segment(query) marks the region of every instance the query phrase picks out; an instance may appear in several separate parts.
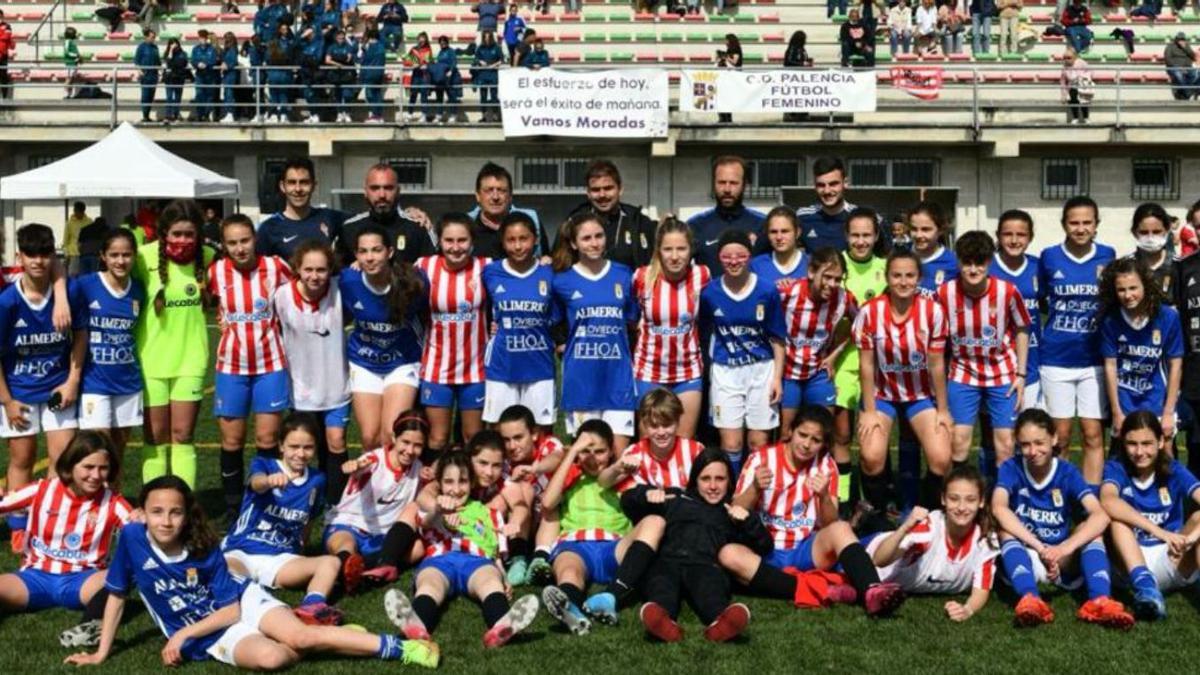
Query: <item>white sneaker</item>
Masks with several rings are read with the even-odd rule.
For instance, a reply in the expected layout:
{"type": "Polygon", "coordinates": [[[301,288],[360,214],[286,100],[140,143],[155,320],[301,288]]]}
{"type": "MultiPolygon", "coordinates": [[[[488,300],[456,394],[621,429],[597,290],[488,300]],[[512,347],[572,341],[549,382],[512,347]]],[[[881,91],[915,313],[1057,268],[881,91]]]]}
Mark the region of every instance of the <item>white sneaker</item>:
{"type": "Polygon", "coordinates": [[[382,124],[384,121],[382,117],[373,115],[366,118],[366,123],[371,124],[382,124]]]}
{"type": "Polygon", "coordinates": [[[219,121],[223,124],[232,124],[236,122],[235,117],[231,114],[227,114],[219,121]]]}
{"type": "Polygon", "coordinates": [[[306,119],[306,123],[311,124],[315,124],[320,123],[320,119],[318,115],[314,114],[310,114],[308,118],[306,119]]]}
{"type": "Polygon", "coordinates": [[[262,115],[256,115],[248,121],[251,124],[259,124],[263,123],[264,119],[262,115]]]}

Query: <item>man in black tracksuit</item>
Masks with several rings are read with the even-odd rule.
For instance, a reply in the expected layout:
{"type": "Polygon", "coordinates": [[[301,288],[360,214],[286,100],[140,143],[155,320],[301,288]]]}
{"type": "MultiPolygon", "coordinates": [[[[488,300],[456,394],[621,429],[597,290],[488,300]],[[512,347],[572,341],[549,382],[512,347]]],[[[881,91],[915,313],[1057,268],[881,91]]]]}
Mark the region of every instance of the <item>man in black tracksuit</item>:
{"type": "Polygon", "coordinates": [[[367,173],[363,192],[370,209],[345,220],[335,245],[337,256],[342,266],[350,266],[355,260],[355,239],[359,230],[367,225],[379,226],[388,234],[388,245],[395,247],[393,260],[399,259],[413,264],[419,257],[436,254],[436,249],[425,224],[412,219],[413,210],[399,211],[396,206],[399,194],[398,178],[394,170],[384,163],[370,168],[367,173]]]}
{"type": "Polygon", "coordinates": [[[639,207],[621,202],[622,188],[621,178],[617,167],[610,160],[597,160],[589,166],[586,174],[587,200],[572,211],[570,215],[593,212],[602,222],[606,237],[608,259],[624,264],[634,270],[649,263],[654,250],[657,222],[641,212],[639,207]]]}

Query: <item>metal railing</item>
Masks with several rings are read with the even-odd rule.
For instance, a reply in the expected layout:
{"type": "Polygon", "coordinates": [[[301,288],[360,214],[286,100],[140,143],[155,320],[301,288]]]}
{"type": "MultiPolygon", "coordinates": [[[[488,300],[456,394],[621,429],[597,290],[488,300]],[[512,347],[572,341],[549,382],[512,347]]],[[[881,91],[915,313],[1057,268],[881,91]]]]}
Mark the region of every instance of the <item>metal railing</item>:
{"type": "MultiPolygon", "coordinates": [[[[246,69],[247,82],[166,84],[161,77],[153,86],[153,109],[159,121],[186,123],[221,120],[231,113],[237,124],[326,123],[499,123],[498,88],[476,85],[467,79],[470,68],[461,67],[462,82],[434,85],[400,65],[387,65],[383,81],[364,80],[359,70],[323,68],[318,72],[295,67],[246,69]],[[227,106],[224,99],[232,94],[233,101],[227,106]]],[[[847,126],[957,127],[978,131],[990,127],[1062,125],[1067,120],[1068,106],[1060,100],[1059,66],[1013,68],[945,65],[939,97],[931,101],[916,98],[890,83],[892,71],[906,66],[878,67],[878,108],[872,113],[844,114],[812,113],[803,118],[785,117],[786,125],[847,126]]],[[[62,80],[67,70],[36,69],[14,62],[9,68],[23,72],[25,81],[14,82],[15,99],[4,101],[0,124],[115,124],[142,119],[141,69],[130,64],[81,63],[72,82],[62,80]],[[100,98],[77,98],[83,90],[100,98]],[[58,98],[53,90],[73,98],[58,98]]],[[[1087,105],[1092,123],[1119,128],[1127,126],[1167,126],[1180,120],[1172,112],[1195,112],[1197,103],[1174,100],[1171,85],[1158,81],[1165,72],[1162,66],[1094,67],[1095,95],[1087,105]]],[[[672,77],[671,93],[672,126],[710,126],[716,122],[716,113],[682,113],[677,109],[678,87],[672,77]]],[[[769,126],[780,124],[780,115],[737,114],[734,125],[769,126]]],[[[615,68],[618,64],[596,64],[594,68],[615,68]]],[[[675,76],[684,69],[667,68],[675,76]]]]}
{"type": "Polygon", "coordinates": [[[62,25],[67,25],[68,20],[66,0],[54,0],[53,4],[48,10],[37,25],[31,32],[27,41],[34,47],[34,55],[35,61],[41,61],[41,44],[43,40],[41,33],[44,26],[49,26],[47,41],[57,41],[55,37],[55,10],[61,8],[62,12],[62,25]]]}

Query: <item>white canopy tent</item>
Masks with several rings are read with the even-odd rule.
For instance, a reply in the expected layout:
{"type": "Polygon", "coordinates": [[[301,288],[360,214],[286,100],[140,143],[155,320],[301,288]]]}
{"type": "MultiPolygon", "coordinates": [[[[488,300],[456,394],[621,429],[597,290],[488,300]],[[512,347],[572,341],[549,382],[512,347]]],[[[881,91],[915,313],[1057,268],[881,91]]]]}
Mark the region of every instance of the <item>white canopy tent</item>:
{"type": "Polygon", "coordinates": [[[237,179],[227,178],[169,152],[144,135],[126,121],[106,137],[81,151],[55,162],[23,173],[0,178],[0,200],[41,200],[87,198],[236,198],[240,192],[240,183],[237,179]]]}

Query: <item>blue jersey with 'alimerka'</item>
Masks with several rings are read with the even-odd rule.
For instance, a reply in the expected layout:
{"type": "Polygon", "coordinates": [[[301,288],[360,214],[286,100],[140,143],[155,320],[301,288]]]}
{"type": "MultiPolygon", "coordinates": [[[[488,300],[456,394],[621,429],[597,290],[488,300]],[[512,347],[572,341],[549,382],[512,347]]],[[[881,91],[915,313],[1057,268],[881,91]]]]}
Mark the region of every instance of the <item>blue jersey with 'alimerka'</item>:
{"type": "Polygon", "coordinates": [[[1026,470],[1021,455],[1006,461],[999,467],[996,488],[1008,491],[1009,506],[1025,527],[1043,543],[1049,545],[1057,545],[1068,538],[1072,530],[1072,514],[1076,506],[1081,504],[1086,495],[1095,495],[1095,489],[1085,482],[1079,470],[1072,464],[1058,458],[1052,458],[1049,474],[1041,483],[1036,483],[1026,470]]]}
{"type": "Polygon", "coordinates": [[[751,278],[742,293],[736,296],[730,293],[725,285],[723,276],[704,287],[700,295],[700,323],[702,333],[708,336],[708,353],[713,363],[729,366],[740,366],[772,360],[773,352],[770,340],[785,341],[787,336],[780,295],[774,286],[752,273],[751,278]]]}
{"type": "Polygon", "coordinates": [[[352,328],[347,339],[347,354],[349,362],[375,374],[385,375],[402,365],[420,362],[422,353],[423,329],[418,318],[421,310],[427,303],[424,293],[409,300],[404,322],[399,324],[392,322],[387,289],[376,289],[367,282],[365,271],[346,269],[340,273],[339,284],[343,306],[353,318],[352,328]]]}
{"type": "Polygon", "coordinates": [[[1153,319],[1146,319],[1138,328],[1132,325],[1123,310],[1112,311],[1102,320],[1100,328],[1102,357],[1116,359],[1118,401],[1122,412],[1127,415],[1138,410],[1147,410],[1157,415],[1163,414],[1167,392],[1169,359],[1182,359],[1184,352],[1182,329],[1178,313],[1173,307],[1163,304],[1153,319]]]}
{"type": "Polygon", "coordinates": [[[953,251],[944,246],[939,245],[937,251],[928,258],[921,258],[921,274],[918,286],[919,292],[927,297],[936,298],[937,290],[943,283],[955,279],[959,274],[957,259],[953,251]]]}
{"type": "Polygon", "coordinates": [[[139,314],[145,306],[145,291],[140,282],[130,279],[126,288],[120,291],[109,286],[100,272],[71,278],[69,289],[74,330],[87,332],[88,353],[82,370],[81,393],[103,395],[128,395],[142,391],[142,372],[136,356],[134,328],[139,314]]]}
{"type": "Polygon", "coordinates": [[[68,376],[71,345],[69,336],[55,329],[52,322],[53,302],[53,290],[49,287],[41,303],[34,305],[25,297],[19,280],[0,292],[0,350],[5,380],[13,398],[27,404],[42,404],[49,400],[54,389],[63,384],[68,376]]]}
{"type": "Polygon", "coordinates": [[[1011,270],[1004,265],[998,252],[990,265],[989,273],[992,277],[1007,281],[1013,284],[1021,295],[1030,317],[1028,352],[1026,367],[1026,386],[1040,382],[1040,360],[1038,347],[1041,337],[1041,314],[1038,298],[1038,270],[1039,262],[1036,256],[1026,254],[1024,262],[1016,270],[1011,270]]]}
{"type": "MultiPolygon", "coordinates": [[[[239,550],[252,555],[270,555],[282,553],[301,553],[307,526],[322,510],[326,479],[323,473],[308,468],[303,475],[290,481],[284,488],[273,488],[261,493],[246,487],[239,515],[222,544],[224,550],[239,550]]],[[[249,472],[249,476],[285,473],[281,460],[258,456],[253,459],[249,472]]]]}
{"type": "Polygon", "coordinates": [[[514,272],[505,259],[488,264],[482,271],[482,282],[491,301],[492,322],[497,329],[488,342],[484,358],[486,380],[509,383],[526,383],[553,379],[555,375],[554,345],[549,328],[561,321],[558,305],[550,295],[554,274],[549,265],[536,264],[524,273],[514,272]]]}
{"type": "MultiPolygon", "coordinates": [[[[183,554],[172,557],[165,554],[150,539],[144,523],[130,523],[122,528],[106,577],[106,587],[110,593],[125,596],[136,587],[150,616],[168,639],[184,627],[199,622],[221,608],[238,602],[245,587],[230,576],[223,553],[216,547],[201,559],[185,550],[183,554]]],[[[195,661],[209,659],[207,649],[220,639],[225,631],[219,630],[204,636],[186,641],[180,650],[185,659],[195,661]]]]}
{"type": "Polygon", "coordinates": [[[552,284],[552,292],[568,325],[568,335],[563,360],[562,408],[566,411],[615,410],[633,410],[636,406],[628,324],[638,320],[638,304],[632,294],[630,269],[619,263],[607,262],[599,275],[593,276],[579,269],[578,265],[555,275],[552,284]]]}
{"type": "Polygon", "coordinates": [[[790,269],[782,269],[775,259],[773,251],[752,257],[749,270],[777,288],[781,294],[794,282],[807,277],[809,264],[809,257],[801,250],[797,250],[795,259],[790,269]]]}
{"type": "Polygon", "coordinates": [[[1102,365],[1097,322],[1100,302],[1099,297],[1100,278],[1106,265],[1115,259],[1115,251],[1108,246],[1094,242],[1091,252],[1078,259],[1066,251],[1065,244],[1049,247],[1042,252],[1039,261],[1038,283],[1041,295],[1048,308],[1046,323],[1043,327],[1040,356],[1042,366],[1080,368],[1102,365]]]}
{"type": "MultiPolygon", "coordinates": [[[[1167,479],[1161,480],[1153,474],[1145,481],[1139,480],[1129,474],[1123,462],[1115,459],[1106,462],[1103,473],[1103,483],[1115,485],[1121,497],[1144,517],[1168,532],[1177,533],[1182,530],[1186,504],[1192,500],[1192,496],[1200,487],[1200,481],[1184,466],[1174,459],[1169,463],[1167,479]]],[[[1138,528],[1133,528],[1140,544],[1147,547],[1164,543],[1152,535],[1138,528]]]]}

